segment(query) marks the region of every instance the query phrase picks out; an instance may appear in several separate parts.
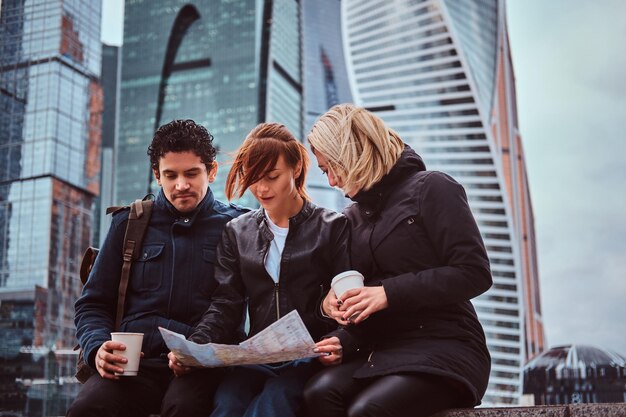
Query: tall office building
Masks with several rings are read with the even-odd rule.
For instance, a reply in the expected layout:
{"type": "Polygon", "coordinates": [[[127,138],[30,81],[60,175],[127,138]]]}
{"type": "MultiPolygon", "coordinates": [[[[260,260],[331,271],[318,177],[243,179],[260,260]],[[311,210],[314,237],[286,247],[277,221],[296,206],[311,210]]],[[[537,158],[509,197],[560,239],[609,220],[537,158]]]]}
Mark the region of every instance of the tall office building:
{"type": "MultiPolygon", "coordinates": [[[[343,51],[341,25],[341,0],[302,0],[303,42],[303,48],[304,88],[303,97],[305,128],[302,139],[303,140],[317,118],[331,107],[340,103],[352,102],[352,97],[345,65],[345,57],[343,51]]],[[[347,201],[341,192],[329,187],[327,179],[321,172],[314,162],[307,177],[307,186],[312,199],[318,204],[341,212],[347,201]]]]}
{"type": "Polygon", "coordinates": [[[115,145],[119,113],[118,109],[119,91],[119,80],[121,73],[121,47],[102,44],[101,82],[104,98],[103,102],[102,127],[100,193],[96,200],[94,212],[94,232],[92,241],[95,246],[100,247],[109,229],[111,217],[105,214],[105,208],[116,205],[114,198],[115,156],[115,145]]]}
{"type": "MultiPolygon", "coordinates": [[[[157,127],[173,119],[193,119],[208,128],[220,150],[219,161],[229,160],[227,153],[236,149],[254,126],[262,121],[280,121],[300,138],[302,131],[301,21],[299,1],[293,0],[243,0],[235,1],[195,0],[135,0],[126,2],[123,46],[116,190],[117,203],[128,202],[145,194],[152,180],[146,150],[157,127]]],[[[228,167],[223,165],[212,188],[217,198],[223,199],[223,186],[228,167]]],[[[153,183],[150,190],[157,191],[153,183]]]]}
{"type": "MultiPolygon", "coordinates": [[[[3,0],[0,15],[0,309],[0,336],[3,340],[0,357],[14,363],[12,368],[2,369],[2,387],[11,390],[16,378],[42,378],[47,381],[57,377],[61,364],[57,366],[15,365],[25,357],[19,353],[33,353],[33,359],[53,357],[74,342],[73,304],[80,291],[78,271],[82,251],[89,243],[92,224],[92,200],[98,192],[99,174],[100,120],[102,97],[99,83],[100,65],[100,28],[101,2],[94,0],[3,0]]],[[[38,407],[51,414],[64,411],[45,408],[49,397],[48,384],[41,384],[27,392],[31,401],[29,415],[36,415],[38,407]]],[[[73,361],[68,361],[60,376],[72,374],[73,361]]]]}
{"type": "Polygon", "coordinates": [[[522,367],[527,357],[535,355],[543,349],[543,334],[538,287],[532,211],[516,114],[514,80],[509,50],[503,0],[412,0],[376,1],[346,0],[342,4],[343,41],[354,101],[376,112],[424,157],[428,168],[447,172],[463,184],[486,245],[491,263],[494,285],[488,292],[473,301],[487,337],[488,346],[492,356],[492,368],[488,390],[482,402],[486,405],[519,403],[522,387],[522,367]]]}
{"type": "Polygon", "coordinates": [[[515,80],[508,39],[508,33],[504,16],[504,6],[499,11],[502,15],[499,22],[501,26],[498,32],[498,48],[496,72],[496,81],[490,122],[494,143],[495,154],[501,161],[512,223],[515,232],[519,261],[519,268],[522,279],[522,285],[524,320],[524,361],[531,360],[546,349],[545,336],[542,315],[534,218],[522,141],[518,126],[515,80]]]}

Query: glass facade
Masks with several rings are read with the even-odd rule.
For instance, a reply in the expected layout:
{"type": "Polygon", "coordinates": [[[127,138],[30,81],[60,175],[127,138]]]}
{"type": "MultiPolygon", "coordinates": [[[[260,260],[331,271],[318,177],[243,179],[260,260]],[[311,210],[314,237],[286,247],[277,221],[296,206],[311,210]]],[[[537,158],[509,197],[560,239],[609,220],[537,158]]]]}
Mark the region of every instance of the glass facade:
{"type": "Polygon", "coordinates": [[[446,6],[453,25],[460,41],[465,58],[471,70],[471,74],[475,82],[479,99],[483,111],[488,112],[491,107],[496,83],[496,64],[498,41],[498,2],[491,0],[445,0],[446,6]]]}
{"type": "Polygon", "coordinates": [[[92,227],[92,202],[99,189],[102,93],[99,83],[101,50],[100,29],[101,2],[92,0],[3,0],[0,16],[0,336],[4,341],[0,350],[1,398],[16,400],[9,409],[34,415],[62,414],[71,395],[73,383],[62,387],[62,378],[72,378],[75,356],[62,353],[74,344],[73,304],[80,292],[78,265],[83,250],[89,244],[92,227]],[[58,384],[48,384],[54,374],[58,384]]]}
{"type": "Polygon", "coordinates": [[[115,143],[115,133],[116,113],[118,97],[118,82],[120,62],[120,47],[103,44],[102,49],[101,78],[101,83],[104,93],[104,106],[102,116],[102,148],[113,148],[115,143]]]}
{"type": "MultiPolygon", "coordinates": [[[[264,120],[280,120],[298,136],[302,136],[302,121],[300,55],[300,6],[296,0],[243,0],[239,1],[217,0],[131,0],[126,2],[120,97],[120,115],[116,173],[116,203],[127,203],[157,189],[150,170],[146,150],[157,127],[174,119],[192,119],[206,127],[212,133],[219,148],[218,162],[229,162],[229,153],[237,148],[251,129],[264,120]]],[[[229,167],[223,163],[212,189],[218,199],[224,199],[224,180],[229,167]]],[[[255,204],[250,197],[244,197],[242,204],[255,204]]]]}
{"type": "MultiPolygon", "coordinates": [[[[544,351],[546,343],[542,316],[534,219],[523,145],[518,126],[515,86],[513,68],[510,54],[506,21],[502,17],[498,37],[500,52],[497,57],[496,74],[493,101],[491,109],[491,126],[494,154],[499,157],[506,191],[505,199],[509,200],[510,212],[514,230],[513,235],[519,237],[516,241],[519,260],[519,274],[522,278],[523,296],[520,303],[524,308],[525,360],[529,360],[544,351]]],[[[505,13],[501,7],[498,13],[505,13]]],[[[500,271],[503,277],[504,272],[500,271]]]]}
{"type": "Polygon", "coordinates": [[[99,247],[104,239],[110,225],[111,217],[105,215],[106,208],[115,205],[113,198],[114,159],[118,114],[119,86],[119,80],[121,68],[121,47],[102,44],[101,82],[103,93],[102,132],[101,157],[101,171],[100,194],[96,200],[94,212],[94,232],[92,240],[93,245],[99,247]]]}
{"type": "MultiPolygon", "coordinates": [[[[306,135],[317,118],[335,104],[352,102],[352,97],[345,65],[345,59],[343,51],[341,25],[341,0],[302,0],[303,40],[304,96],[305,130],[302,140],[306,141],[306,135]]],[[[327,179],[318,168],[312,155],[312,165],[307,178],[309,192],[313,200],[319,205],[340,211],[347,205],[347,201],[342,192],[329,187],[327,179]]]]}

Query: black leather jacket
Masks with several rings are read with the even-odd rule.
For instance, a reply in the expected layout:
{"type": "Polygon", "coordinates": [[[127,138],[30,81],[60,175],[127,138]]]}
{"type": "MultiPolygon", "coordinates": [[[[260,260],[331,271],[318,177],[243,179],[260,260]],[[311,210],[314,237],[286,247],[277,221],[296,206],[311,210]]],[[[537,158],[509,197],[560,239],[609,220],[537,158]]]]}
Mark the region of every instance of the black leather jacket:
{"type": "Polygon", "coordinates": [[[337,326],[335,321],[322,318],[319,312],[320,302],[329,289],[333,276],[350,268],[349,247],[349,230],[347,219],[342,215],[316,206],[306,201],[300,212],[289,220],[289,230],[282,255],[279,282],[275,283],[266,270],[264,263],[273,235],[268,226],[263,208],[253,211],[234,219],[227,224],[217,251],[217,263],[215,267],[215,277],[219,285],[213,294],[211,305],[189,338],[198,343],[224,343],[230,332],[241,324],[246,300],[248,305],[250,324],[249,337],[255,334],[296,308],[315,341],[337,326]]]}

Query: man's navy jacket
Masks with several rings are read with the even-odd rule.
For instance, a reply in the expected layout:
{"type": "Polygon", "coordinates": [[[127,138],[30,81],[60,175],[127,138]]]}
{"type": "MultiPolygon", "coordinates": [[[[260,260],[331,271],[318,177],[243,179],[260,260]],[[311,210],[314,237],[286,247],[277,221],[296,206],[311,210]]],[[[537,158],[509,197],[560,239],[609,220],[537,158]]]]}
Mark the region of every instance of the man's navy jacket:
{"type": "MultiPolygon", "coordinates": [[[[187,336],[209,306],[211,295],[216,285],[213,274],[216,254],[216,248],[226,223],[245,211],[216,201],[210,189],[194,211],[189,213],[179,213],[160,190],[154,204],[150,221],[138,259],[133,261],[127,292],[124,315],[119,331],[144,333],[143,346],[144,360],[166,360],[168,350],[158,330],[159,326],[187,336]]],[[[75,305],[75,321],[78,339],[89,365],[95,369],[94,358],[97,351],[104,342],[111,339],[117,307],[117,295],[123,261],[122,256],[124,236],[128,218],[129,208],[114,214],[111,226],[81,295],[75,305]]]]}

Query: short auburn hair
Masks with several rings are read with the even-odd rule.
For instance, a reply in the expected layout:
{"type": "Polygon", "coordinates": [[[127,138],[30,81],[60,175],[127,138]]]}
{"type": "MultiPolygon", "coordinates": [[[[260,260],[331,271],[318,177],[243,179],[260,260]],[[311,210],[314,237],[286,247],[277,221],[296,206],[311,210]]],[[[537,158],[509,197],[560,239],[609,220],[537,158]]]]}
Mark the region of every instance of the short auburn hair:
{"type": "Polygon", "coordinates": [[[311,200],[305,189],[306,174],[310,164],[307,149],[291,133],[284,125],[276,123],[262,123],[252,129],[237,152],[226,180],[225,193],[228,200],[241,197],[248,188],[273,170],[281,154],[287,165],[294,170],[300,163],[301,169],[300,175],[295,180],[296,191],[306,200],[311,200]]]}

